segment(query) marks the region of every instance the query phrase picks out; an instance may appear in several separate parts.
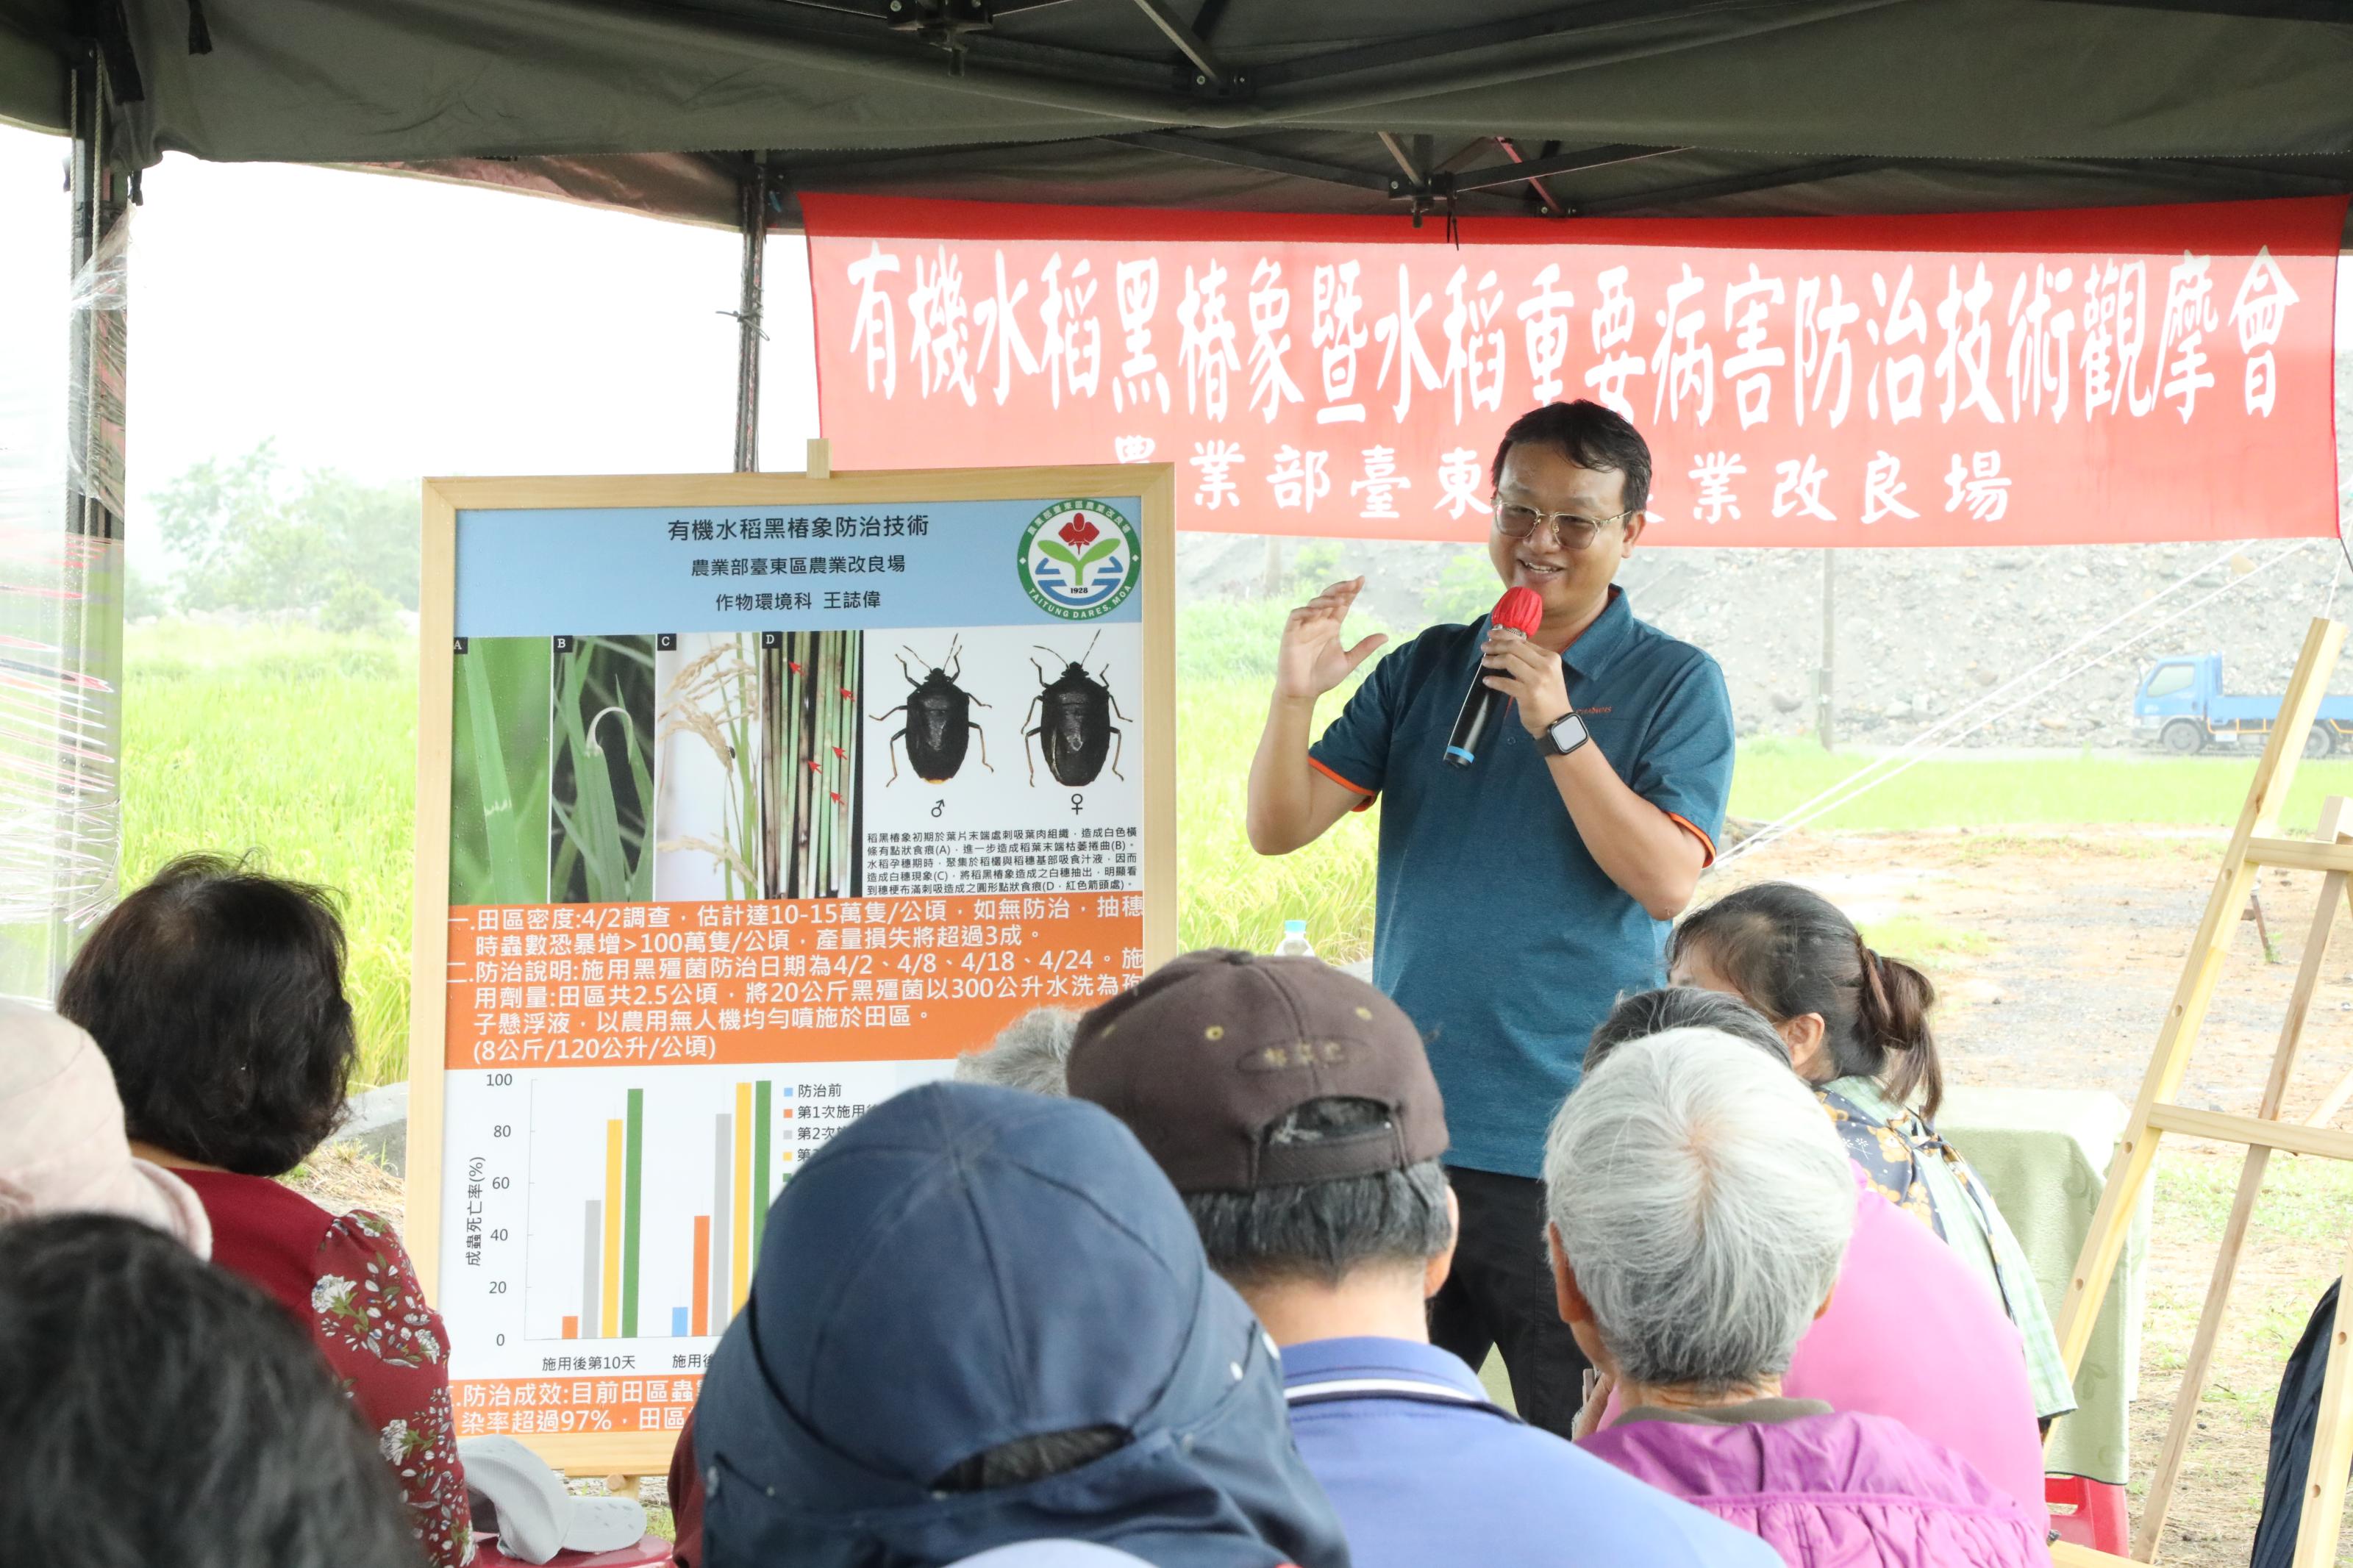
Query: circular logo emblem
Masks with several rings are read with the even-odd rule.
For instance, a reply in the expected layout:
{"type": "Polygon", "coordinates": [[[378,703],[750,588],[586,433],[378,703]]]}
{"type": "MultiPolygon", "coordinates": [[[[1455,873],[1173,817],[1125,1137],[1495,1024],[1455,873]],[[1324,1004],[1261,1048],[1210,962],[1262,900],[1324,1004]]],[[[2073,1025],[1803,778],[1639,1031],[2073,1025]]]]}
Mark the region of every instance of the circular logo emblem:
{"type": "Polygon", "coordinates": [[[1018,545],[1017,563],[1022,583],[1033,603],[1051,616],[1080,622],[1099,617],[1118,607],[1131,593],[1140,574],[1140,544],[1134,529],[1116,510],[1098,500],[1071,500],[1048,507],[1028,526],[1018,545]]]}

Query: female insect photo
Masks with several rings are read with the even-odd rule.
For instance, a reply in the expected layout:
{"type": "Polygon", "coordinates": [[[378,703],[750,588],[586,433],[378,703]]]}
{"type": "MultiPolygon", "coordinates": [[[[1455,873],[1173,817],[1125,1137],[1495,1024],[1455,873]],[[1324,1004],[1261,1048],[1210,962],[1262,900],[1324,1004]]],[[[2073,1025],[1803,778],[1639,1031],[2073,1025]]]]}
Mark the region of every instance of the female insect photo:
{"type": "Polygon", "coordinates": [[[1073,789],[1092,784],[1103,769],[1108,751],[1113,777],[1120,777],[1119,758],[1124,747],[1124,731],[1111,722],[1113,717],[1125,718],[1108,682],[1109,666],[1093,674],[1085,667],[1102,636],[1100,630],[1080,658],[1068,661],[1059,676],[1050,676],[1044,668],[1036,666],[1041,687],[1029,710],[1039,722],[1024,732],[1025,745],[1033,742],[1038,751],[1031,754],[1031,783],[1036,784],[1036,758],[1042,754],[1053,782],[1073,789]]]}

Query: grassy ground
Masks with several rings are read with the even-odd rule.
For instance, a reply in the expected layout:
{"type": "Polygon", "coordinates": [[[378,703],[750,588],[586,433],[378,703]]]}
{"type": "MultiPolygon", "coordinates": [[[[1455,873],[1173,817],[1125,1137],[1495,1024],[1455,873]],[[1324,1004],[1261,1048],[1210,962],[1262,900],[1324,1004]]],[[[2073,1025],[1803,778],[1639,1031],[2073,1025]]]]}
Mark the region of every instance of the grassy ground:
{"type": "MultiPolygon", "coordinates": [[[[2045,760],[1972,760],[1966,755],[1919,763],[1885,785],[1810,824],[1827,829],[1909,829],[1956,826],[2115,825],[2227,826],[2235,821],[2248,788],[2254,752],[2235,763],[2227,756],[2172,758],[2056,752],[2045,760]]],[[[1868,765],[1867,757],[1825,752],[1814,743],[1774,737],[1742,746],[1731,809],[1738,816],[1771,821],[1868,765]]],[[[2323,795],[2353,793],[2353,762],[2334,761],[2304,765],[2283,819],[2284,831],[2299,836],[2311,831],[2323,795]]]]}
{"type": "MultiPolygon", "coordinates": [[[[134,629],[128,651],[124,808],[126,883],[136,883],[169,857],[192,849],[260,853],[272,869],[331,885],[343,895],[352,940],[351,990],[364,1041],[364,1078],[386,1082],[405,1073],[416,698],[414,647],[399,642],[304,631],[166,625],[134,629]]],[[[1249,763],[1262,718],[1279,606],[1211,605],[1187,609],[1179,631],[1181,939],[1187,944],[1271,948],[1286,918],[1303,918],[1320,952],[1345,963],[1370,950],[1377,809],[1347,820],[1314,847],[1275,861],[1257,857],[1244,839],[1241,809],[1249,763]]],[[[1820,824],[1852,829],[2120,823],[2219,826],[2230,822],[2246,788],[2249,764],[2215,759],[2147,760],[2062,754],[2046,760],[1940,761],[1923,764],[1820,824]]],[[[1735,816],[1769,820],[1865,763],[1782,739],[1744,744],[1732,804],[1735,816]]],[[[2307,829],[2322,793],[2353,791],[2353,762],[2306,766],[2288,814],[2288,832],[2307,829]]],[[[1890,951],[1937,951],[1968,942],[1969,932],[1909,929],[1874,933],[1890,951]]]]}
{"type": "MultiPolygon", "coordinates": [[[[2272,1415],[2283,1365],[2303,1331],[2313,1304],[2342,1266],[2348,1202],[2353,1199],[2353,1169],[2336,1162],[2274,1154],[2269,1165],[2182,1476],[2169,1516],[2160,1560],[2188,1568],[2221,1568],[2243,1563],[2261,1508],[2272,1415]]],[[[2158,1153],[2140,1387],[2133,1409],[2134,1475],[2128,1488],[2137,1520],[2147,1489],[2147,1473],[2163,1442],[2221,1233],[2237,1186],[2242,1154],[2208,1145],[2172,1146],[2169,1142],[2158,1153]]],[[[2353,1535],[2341,1537],[2337,1563],[2353,1563],[2353,1535]]]]}

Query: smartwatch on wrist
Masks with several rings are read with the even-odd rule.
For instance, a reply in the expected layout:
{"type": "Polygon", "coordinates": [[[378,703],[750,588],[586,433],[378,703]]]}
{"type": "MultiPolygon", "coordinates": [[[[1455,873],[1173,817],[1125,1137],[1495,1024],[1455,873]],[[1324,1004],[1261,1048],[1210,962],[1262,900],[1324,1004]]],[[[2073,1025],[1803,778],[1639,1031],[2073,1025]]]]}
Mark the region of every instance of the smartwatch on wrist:
{"type": "Polygon", "coordinates": [[[1539,753],[1548,756],[1566,756],[1588,743],[1590,736],[1581,719],[1572,711],[1564,715],[1546,729],[1536,741],[1539,753]]]}

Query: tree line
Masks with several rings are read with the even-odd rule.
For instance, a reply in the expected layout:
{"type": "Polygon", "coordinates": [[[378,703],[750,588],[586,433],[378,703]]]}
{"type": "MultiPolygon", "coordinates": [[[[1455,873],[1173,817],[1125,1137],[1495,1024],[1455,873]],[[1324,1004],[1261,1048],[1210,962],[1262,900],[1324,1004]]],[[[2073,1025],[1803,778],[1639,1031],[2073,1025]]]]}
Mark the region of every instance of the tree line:
{"type": "Polygon", "coordinates": [[[293,468],[267,440],[241,457],[207,458],[193,465],[150,497],[151,517],[172,561],[161,574],[133,574],[130,608],[132,616],[216,611],[301,615],[333,631],[388,630],[396,623],[398,610],[417,608],[419,582],[418,501],[415,484],[375,484],[332,468],[293,468]]]}

